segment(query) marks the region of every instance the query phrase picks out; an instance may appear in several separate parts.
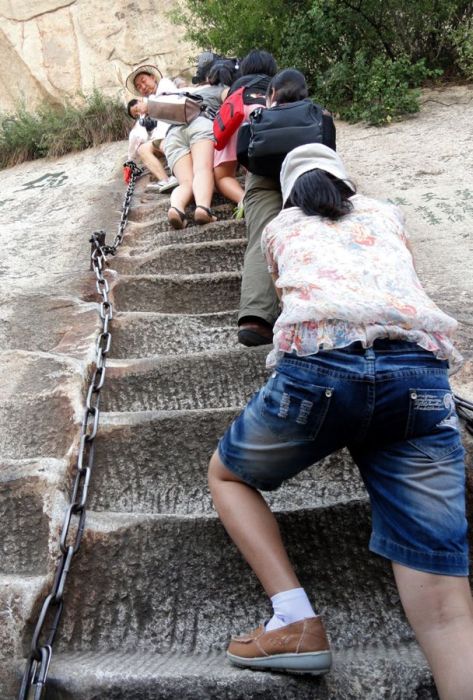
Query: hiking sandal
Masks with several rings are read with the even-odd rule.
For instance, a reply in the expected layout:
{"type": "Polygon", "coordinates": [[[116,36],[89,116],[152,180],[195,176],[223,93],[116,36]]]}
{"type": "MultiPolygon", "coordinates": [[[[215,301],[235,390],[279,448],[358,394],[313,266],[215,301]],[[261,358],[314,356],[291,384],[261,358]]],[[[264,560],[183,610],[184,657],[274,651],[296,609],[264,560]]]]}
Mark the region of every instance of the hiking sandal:
{"type": "Polygon", "coordinates": [[[168,211],[168,220],[172,227],[177,230],[181,230],[186,228],[188,224],[188,216],[182,211],[172,205],[168,211]]]}
{"type": "Polygon", "coordinates": [[[208,215],[205,218],[201,217],[197,217],[194,213],[194,220],[196,224],[201,225],[211,223],[217,221],[217,217],[213,213],[211,209],[202,205],[196,205],[195,210],[200,209],[204,211],[208,215]]]}

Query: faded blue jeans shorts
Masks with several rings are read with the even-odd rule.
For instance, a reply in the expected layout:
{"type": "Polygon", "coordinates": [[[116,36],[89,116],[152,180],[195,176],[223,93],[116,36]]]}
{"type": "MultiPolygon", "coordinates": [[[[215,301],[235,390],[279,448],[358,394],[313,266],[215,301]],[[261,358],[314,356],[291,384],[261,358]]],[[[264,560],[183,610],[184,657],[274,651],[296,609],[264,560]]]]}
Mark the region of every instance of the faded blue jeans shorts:
{"type": "Polygon", "coordinates": [[[256,393],[242,412],[229,427],[219,443],[218,452],[223,464],[244,482],[260,490],[271,490],[334,451],[347,447],[360,472],[370,497],[372,512],[371,551],[411,568],[437,574],[464,576],[468,575],[467,524],[465,512],[465,476],[464,455],[453,397],[447,374],[448,364],[412,342],[377,340],[373,348],[364,349],[359,342],[339,350],[323,351],[308,357],[285,354],[264,387],[256,393]]]}

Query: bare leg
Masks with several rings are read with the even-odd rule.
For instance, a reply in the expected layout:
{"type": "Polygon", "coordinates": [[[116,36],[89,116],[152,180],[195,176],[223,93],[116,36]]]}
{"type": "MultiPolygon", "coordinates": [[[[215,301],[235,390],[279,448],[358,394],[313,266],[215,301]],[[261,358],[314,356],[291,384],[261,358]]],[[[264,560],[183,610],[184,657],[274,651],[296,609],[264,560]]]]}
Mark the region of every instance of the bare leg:
{"type": "Polygon", "coordinates": [[[214,146],[212,140],[206,139],[197,142],[191,146],[191,150],[193,166],[193,181],[192,186],[196,205],[200,205],[209,208],[214,190],[213,160],[214,146]]]}
{"type": "Polygon", "coordinates": [[[151,141],[148,141],[140,146],[137,151],[141,159],[155,177],[159,180],[167,180],[167,174],[162,164],[156,154],[153,145],[151,141]]]}
{"type": "Polygon", "coordinates": [[[236,170],[236,162],[230,162],[226,163],[222,163],[214,168],[214,173],[216,185],[219,192],[229,199],[237,204],[242,201],[244,195],[244,191],[235,176],[236,170]]]}
{"type": "Polygon", "coordinates": [[[174,166],[174,174],[180,185],[172,191],[170,200],[172,206],[182,211],[184,211],[186,207],[192,199],[192,181],[193,177],[192,158],[189,153],[178,160],[174,166]]]}
{"type": "Polygon", "coordinates": [[[470,700],[473,696],[473,605],[468,580],[462,577],[444,576],[425,573],[408,568],[399,564],[393,563],[394,574],[405,612],[431,668],[441,700],[470,700]]]}
{"type": "Polygon", "coordinates": [[[260,581],[268,596],[272,596],[282,591],[300,587],[300,583],[288,558],[275,517],[259,492],[242,482],[225,467],[215,451],[209,463],[209,485],[215,507],[226,530],[260,581]]]}

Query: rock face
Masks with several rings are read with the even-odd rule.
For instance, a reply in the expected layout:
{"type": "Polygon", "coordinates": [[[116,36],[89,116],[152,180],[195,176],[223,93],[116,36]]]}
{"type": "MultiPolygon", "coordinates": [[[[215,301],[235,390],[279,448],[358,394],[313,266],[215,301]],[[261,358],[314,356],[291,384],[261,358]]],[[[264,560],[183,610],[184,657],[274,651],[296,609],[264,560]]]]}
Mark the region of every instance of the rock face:
{"type": "Polygon", "coordinates": [[[176,4],[174,0],[163,2],[156,0],[133,2],[126,0],[115,0],[105,3],[94,0],[0,0],[0,64],[3,68],[0,79],[0,110],[10,110],[21,100],[58,102],[67,97],[76,100],[79,93],[89,94],[95,87],[110,95],[115,95],[123,89],[124,80],[132,68],[141,63],[152,63],[158,66],[165,75],[177,76],[189,69],[198,51],[180,38],[182,31],[171,23],[166,15],[176,4]]]}
{"type": "MultiPolygon", "coordinates": [[[[107,272],[114,308],[111,351],[108,360],[84,538],[67,580],[64,613],[54,648],[46,698],[50,700],[267,700],[434,700],[437,696],[428,669],[402,613],[388,562],[367,552],[370,528],[368,499],[364,487],[348,455],[340,451],[269,496],[302,582],[325,617],[335,654],[334,670],[322,679],[238,670],[225,663],[224,652],[229,633],[246,629],[269,614],[267,599],[226,535],[213,510],[206,484],[206,464],[226,425],[265,376],[265,348],[246,349],[236,345],[235,326],[245,234],[245,222],[230,220],[231,206],[218,204],[219,221],[206,227],[189,226],[185,231],[170,231],[165,217],[170,198],[147,192],[144,178],[139,184],[122,246],[107,272]]],[[[52,582],[60,529],[74,468],[85,391],[98,327],[94,274],[88,271],[87,238],[95,228],[107,228],[111,239],[124,184],[112,178],[113,161],[122,145],[114,144],[54,162],[25,164],[9,172],[0,207],[9,210],[0,237],[3,253],[0,374],[0,418],[2,424],[0,499],[3,533],[0,572],[0,698],[14,700],[38,610],[52,582]],[[80,207],[91,204],[88,216],[80,207]]],[[[472,118],[472,90],[425,94],[425,109],[413,119],[381,130],[338,124],[338,147],[361,192],[403,200],[421,279],[439,305],[460,319],[459,345],[466,358],[465,368],[454,379],[454,390],[472,400],[472,247],[470,227],[473,194],[467,180],[472,118]],[[452,143],[449,114],[456,111],[457,139],[452,143]]],[[[471,469],[471,438],[466,444],[471,469]]]]}

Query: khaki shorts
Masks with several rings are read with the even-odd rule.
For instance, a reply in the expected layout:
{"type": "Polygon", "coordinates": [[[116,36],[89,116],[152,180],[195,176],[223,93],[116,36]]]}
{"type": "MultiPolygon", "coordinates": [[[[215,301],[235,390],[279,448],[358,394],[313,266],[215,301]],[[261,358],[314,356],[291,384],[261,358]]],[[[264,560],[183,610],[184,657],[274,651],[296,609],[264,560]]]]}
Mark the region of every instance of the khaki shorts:
{"type": "Polygon", "coordinates": [[[174,167],[178,160],[191,152],[191,146],[202,140],[208,140],[215,141],[213,134],[213,122],[209,119],[203,116],[197,118],[188,125],[176,126],[171,128],[167,134],[163,145],[164,151],[168,165],[171,171],[174,172],[174,167]]]}

